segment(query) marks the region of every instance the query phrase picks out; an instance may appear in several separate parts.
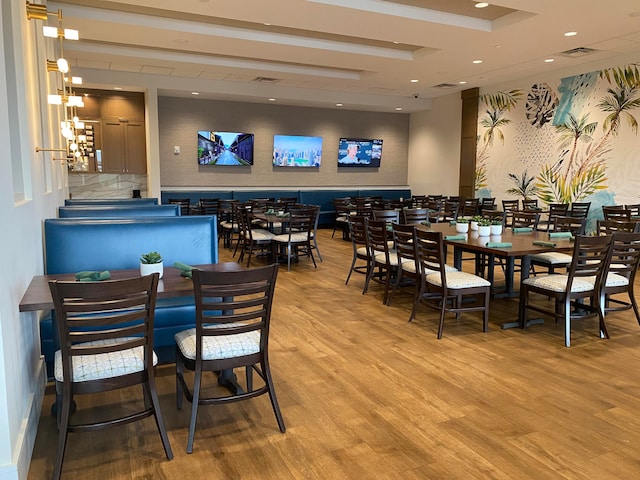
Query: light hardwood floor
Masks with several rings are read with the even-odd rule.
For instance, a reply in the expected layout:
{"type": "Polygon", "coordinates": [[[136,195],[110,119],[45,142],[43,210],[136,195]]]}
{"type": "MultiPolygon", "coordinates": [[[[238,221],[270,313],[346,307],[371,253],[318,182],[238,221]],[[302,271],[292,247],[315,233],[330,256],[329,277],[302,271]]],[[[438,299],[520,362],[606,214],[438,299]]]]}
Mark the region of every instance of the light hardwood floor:
{"type": "MultiPolygon", "coordinates": [[[[167,462],[152,419],[94,434],[70,434],[62,475],[68,479],[392,479],[640,479],[640,328],[630,311],[607,315],[611,340],[597,338],[597,321],[574,322],[571,349],[564,348],[563,325],[546,318],[545,324],[523,329],[500,330],[500,324],[516,318],[518,299],[492,300],[489,333],[481,333],[480,315],[447,316],[442,340],[436,340],[437,312],[422,307],[413,324],[407,323],[412,301],[411,288],[396,295],[391,307],[382,306],[382,286],[373,283],[367,295],[361,295],[363,275],[353,275],[348,287],[344,283],[351,258],[351,245],[326,230],[319,231],[319,244],[324,260],[315,270],[308,260],[280,270],[274,307],[270,348],[273,376],[287,431],[280,434],[267,396],[225,406],[200,407],[193,455],[185,452],[189,419],[189,403],[181,412],[175,409],[174,365],[161,366],[158,371],[162,408],[175,458],[167,462]]],[[[55,396],[49,388],[40,422],[28,479],[50,478],[57,437],[54,419],[48,414],[55,396]]],[[[126,405],[140,398],[140,389],[111,394],[106,400],[79,397],[78,409],[107,410],[110,403],[126,405]]],[[[229,252],[222,250],[221,260],[231,260],[229,252]]]]}

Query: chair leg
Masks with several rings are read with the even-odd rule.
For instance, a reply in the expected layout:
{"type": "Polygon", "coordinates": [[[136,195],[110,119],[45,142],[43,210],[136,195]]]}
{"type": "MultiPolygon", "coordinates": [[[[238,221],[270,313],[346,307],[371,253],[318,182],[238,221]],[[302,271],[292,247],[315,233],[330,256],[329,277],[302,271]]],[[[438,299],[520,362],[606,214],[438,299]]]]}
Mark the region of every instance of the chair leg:
{"type": "Polygon", "coordinates": [[[285,433],[286,427],[278,404],[274,386],[273,383],[268,362],[266,358],[265,358],[261,365],[261,367],[268,390],[268,392],[272,406],[279,428],[282,433],[285,433]]]}
{"type": "Polygon", "coordinates": [[[446,309],[447,302],[445,293],[443,292],[441,303],[441,307],[440,316],[437,335],[437,339],[441,339],[443,331],[445,313],[446,309]]]}
{"type": "Polygon", "coordinates": [[[416,282],[416,290],[414,298],[414,302],[412,308],[412,310],[408,322],[411,323],[415,317],[417,310],[419,304],[424,294],[425,287],[424,283],[421,278],[419,284],[417,279],[416,282]]]}
{"type": "Polygon", "coordinates": [[[182,408],[184,393],[182,382],[184,377],[184,364],[179,350],[176,346],[176,409],[181,410],[182,408]]]}
{"type": "MultiPolygon", "coordinates": [[[[349,280],[352,273],[354,269],[357,259],[357,257],[355,253],[354,254],[350,268],[347,278],[345,282],[345,285],[348,285],[349,280]]],[[[640,324],[640,320],[639,318],[639,322],[640,324]]]]}
{"type": "Polygon", "coordinates": [[[486,291],[485,292],[483,316],[483,332],[488,332],[489,311],[490,293],[490,287],[487,287],[486,291]]]}
{"type": "Polygon", "coordinates": [[[193,394],[192,407],[189,431],[187,447],[186,451],[190,454],[193,450],[193,446],[199,401],[201,384],[202,370],[196,366],[195,374],[194,379],[193,394]]]}
{"type": "Polygon", "coordinates": [[[169,461],[174,458],[161,412],[159,400],[155,383],[155,379],[152,374],[145,385],[150,397],[155,419],[156,425],[158,429],[166,456],[169,461]]]}
{"type": "Polygon", "coordinates": [[[518,317],[521,329],[526,329],[527,323],[527,311],[526,307],[528,303],[528,290],[526,285],[521,284],[520,290],[519,301],[519,306],[518,317]]]}
{"type": "Polygon", "coordinates": [[[571,321],[570,300],[568,296],[564,300],[564,308],[565,330],[565,346],[570,348],[570,331],[571,321]]]}
{"type": "MultiPolygon", "coordinates": [[[[56,458],[54,470],[52,477],[53,480],[57,480],[60,478],[61,474],[68,432],[69,419],[71,411],[71,394],[70,387],[60,386],[64,391],[61,393],[62,401],[57,414],[59,419],[58,426],[59,430],[58,435],[58,442],[56,458]]],[[[58,390],[59,383],[56,383],[56,390],[58,390]]]]}

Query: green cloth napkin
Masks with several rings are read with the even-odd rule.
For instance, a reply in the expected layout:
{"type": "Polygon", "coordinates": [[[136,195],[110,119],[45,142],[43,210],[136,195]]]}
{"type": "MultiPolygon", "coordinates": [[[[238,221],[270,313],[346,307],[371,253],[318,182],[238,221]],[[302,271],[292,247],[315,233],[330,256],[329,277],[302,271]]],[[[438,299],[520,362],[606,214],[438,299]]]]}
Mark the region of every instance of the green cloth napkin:
{"type": "Polygon", "coordinates": [[[491,241],[486,243],[486,247],[493,248],[507,248],[512,247],[512,243],[510,242],[491,242],[491,241]]]}
{"type": "Polygon", "coordinates": [[[419,223],[428,227],[432,226],[431,225],[431,223],[427,221],[422,221],[419,223]]]}
{"type": "Polygon", "coordinates": [[[466,240],[466,236],[462,234],[457,234],[459,235],[447,235],[443,238],[446,240],[466,240]]]}
{"type": "Polygon", "coordinates": [[[544,241],[533,241],[532,244],[534,245],[548,247],[553,247],[555,248],[557,246],[556,243],[552,242],[544,241]]]}
{"type": "Polygon", "coordinates": [[[455,225],[458,223],[454,220],[452,220],[448,223],[451,225],[455,225]]]}
{"type": "Polygon", "coordinates": [[[194,267],[184,263],[176,261],[173,266],[181,271],[180,275],[185,277],[192,278],[192,271],[194,267]]]}
{"type": "Polygon", "coordinates": [[[77,281],[85,282],[94,281],[98,281],[109,280],[111,277],[110,272],[105,270],[101,272],[99,271],[81,271],[76,273],[75,276],[77,281]]]}
{"type": "Polygon", "coordinates": [[[533,231],[534,230],[530,227],[516,227],[512,229],[513,234],[514,233],[529,233],[533,231]]]}
{"type": "Polygon", "coordinates": [[[572,237],[572,233],[570,232],[550,232],[549,234],[549,238],[570,238],[572,237]]]}

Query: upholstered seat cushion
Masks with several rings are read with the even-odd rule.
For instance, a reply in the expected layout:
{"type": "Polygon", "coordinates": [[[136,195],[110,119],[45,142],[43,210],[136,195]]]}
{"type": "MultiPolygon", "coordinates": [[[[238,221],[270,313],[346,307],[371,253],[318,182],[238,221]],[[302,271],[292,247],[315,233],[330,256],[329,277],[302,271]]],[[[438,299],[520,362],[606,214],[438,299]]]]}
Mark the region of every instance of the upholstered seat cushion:
{"type": "MultiPolygon", "coordinates": [[[[397,253],[393,252],[389,252],[389,261],[390,265],[395,266],[399,265],[398,264],[399,260],[397,253]]],[[[375,253],[375,257],[376,261],[381,262],[383,262],[382,263],[386,261],[385,253],[376,251],[375,253]]]]}
{"type": "Polygon", "coordinates": [[[356,250],[357,254],[363,256],[368,256],[368,250],[366,247],[362,246],[363,247],[358,247],[356,250]]]}
{"type": "MultiPolygon", "coordinates": [[[[523,284],[556,292],[561,292],[566,291],[568,275],[562,274],[553,274],[549,275],[542,275],[528,278],[523,281],[523,284]]],[[[591,291],[594,287],[594,277],[578,277],[573,280],[571,291],[574,293],[591,291]]]]}
{"type": "MultiPolygon", "coordinates": [[[[208,336],[203,337],[203,343],[202,354],[203,360],[211,360],[224,359],[243,356],[258,353],[260,350],[260,333],[258,330],[239,334],[215,336],[216,337],[208,336]]],[[[192,360],[196,359],[196,329],[194,328],[178,332],[175,336],[175,340],[178,347],[184,356],[192,360]]],[[[227,328],[241,325],[237,323],[230,323],[226,324],[210,325],[205,328],[227,328]]]]}
{"type": "Polygon", "coordinates": [[[276,236],[272,233],[267,230],[259,229],[252,229],[251,232],[252,239],[258,241],[266,240],[270,240],[276,236]]]}
{"type": "Polygon", "coordinates": [[[625,286],[629,285],[629,279],[622,275],[614,273],[608,272],[605,287],[612,287],[625,286]]]}
{"type": "MultiPolygon", "coordinates": [[[[457,271],[445,272],[446,276],[447,286],[450,289],[478,287],[490,287],[491,283],[485,279],[475,275],[465,272],[457,271]]],[[[442,286],[442,280],[439,272],[438,272],[427,275],[426,278],[427,282],[433,285],[442,286]]]]}
{"type": "MultiPolygon", "coordinates": [[[[98,354],[74,356],[72,360],[72,382],[79,382],[104,379],[116,377],[142,371],[144,370],[144,348],[142,346],[115,352],[98,354]]],[[[54,363],[54,376],[57,381],[62,382],[63,378],[62,358],[61,351],[59,350],[55,352],[54,363]]],[[[118,343],[129,338],[117,339],[103,340],[92,342],[88,342],[78,345],[105,345],[118,343]]],[[[153,360],[153,364],[157,365],[157,357],[154,351],[153,360]]]]}
{"type": "Polygon", "coordinates": [[[564,253],[556,252],[547,252],[543,253],[537,254],[531,256],[531,262],[543,263],[553,265],[560,265],[564,264],[569,265],[572,260],[572,256],[564,253]]]}
{"type": "MultiPolygon", "coordinates": [[[[415,262],[411,260],[403,260],[401,266],[402,269],[407,272],[416,273],[415,262]]],[[[428,275],[439,272],[435,269],[439,268],[433,264],[427,263],[427,268],[425,268],[425,275],[428,275]]],[[[445,272],[453,272],[457,271],[457,268],[445,264],[445,272]]]]}
{"type": "Polygon", "coordinates": [[[291,235],[289,238],[289,234],[282,234],[274,236],[272,240],[278,242],[284,243],[288,243],[290,237],[292,242],[306,242],[308,239],[308,234],[305,232],[301,233],[291,233],[291,235]]]}

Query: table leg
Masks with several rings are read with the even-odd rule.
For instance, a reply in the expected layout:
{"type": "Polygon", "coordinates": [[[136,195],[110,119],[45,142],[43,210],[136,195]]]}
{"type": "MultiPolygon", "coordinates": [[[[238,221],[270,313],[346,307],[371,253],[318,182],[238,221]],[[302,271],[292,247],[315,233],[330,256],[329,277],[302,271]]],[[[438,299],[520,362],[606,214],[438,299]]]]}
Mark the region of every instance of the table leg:
{"type": "MultiPolygon", "coordinates": [[[[513,322],[508,322],[501,325],[501,329],[517,328],[515,327],[525,328],[531,325],[540,324],[545,321],[541,318],[534,318],[527,321],[526,325],[521,324],[520,318],[513,322]]],[[[531,265],[530,255],[524,255],[521,260],[521,281],[522,281],[528,278],[531,265]]],[[[513,294],[513,269],[514,261],[513,257],[509,257],[509,261],[507,263],[507,270],[510,266],[510,286],[509,288],[513,294]]]]}

